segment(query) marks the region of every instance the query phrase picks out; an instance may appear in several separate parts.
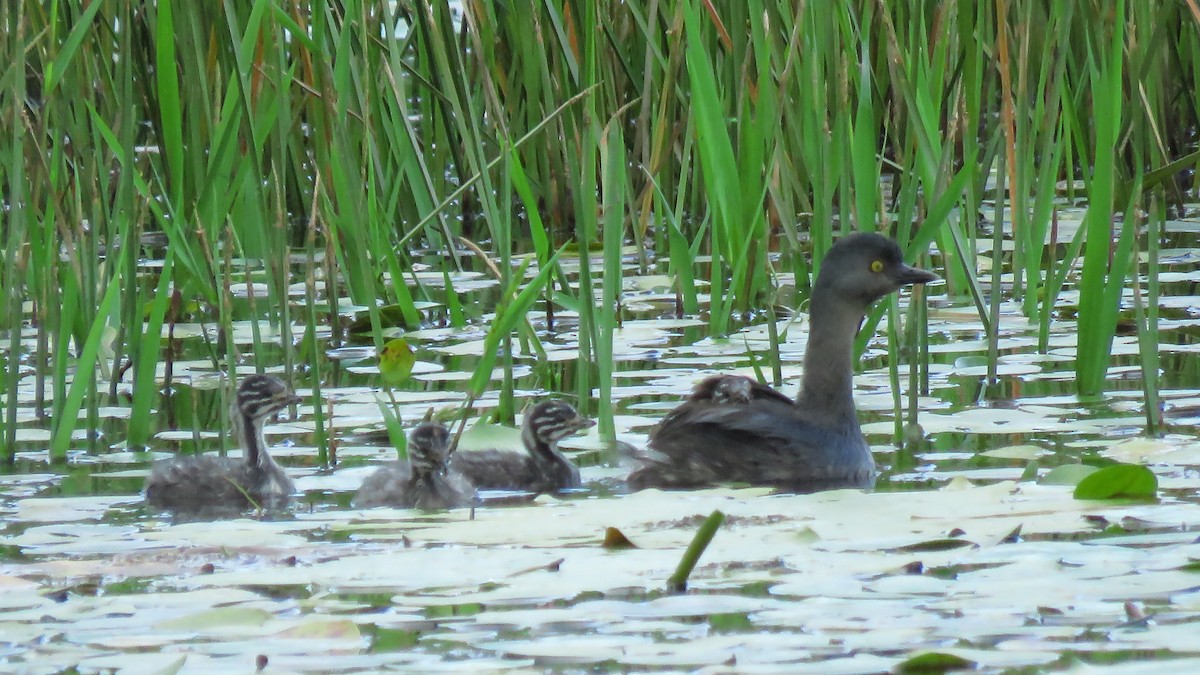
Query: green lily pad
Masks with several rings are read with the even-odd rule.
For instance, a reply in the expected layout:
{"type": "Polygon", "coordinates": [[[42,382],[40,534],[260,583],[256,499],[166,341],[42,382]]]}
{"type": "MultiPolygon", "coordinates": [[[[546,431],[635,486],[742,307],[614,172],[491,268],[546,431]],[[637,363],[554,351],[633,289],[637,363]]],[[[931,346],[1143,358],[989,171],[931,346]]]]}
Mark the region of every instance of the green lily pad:
{"type": "Polygon", "coordinates": [[[895,669],[900,673],[935,673],[971,669],[976,668],[976,662],[951,654],[936,652],[925,652],[912,657],[899,664],[895,669]]]}
{"type": "Polygon", "coordinates": [[[1119,464],[1102,468],[1087,476],[1077,484],[1074,493],[1075,499],[1116,499],[1120,498],[1151,499],[1156,496],[1158,481],[1154,473],[1145,466],[1137,465],[1119,464]]]}
{"type": "Polygon", "coordinates": [[[1038,482],[1043,485],[1064,485],[1071,486],[1078,485],[1083,479],[1097,471],[1097,468],[1089,465],[1077,464],[1066,464],[1054,468],[1042,477],[1038,482]]]}

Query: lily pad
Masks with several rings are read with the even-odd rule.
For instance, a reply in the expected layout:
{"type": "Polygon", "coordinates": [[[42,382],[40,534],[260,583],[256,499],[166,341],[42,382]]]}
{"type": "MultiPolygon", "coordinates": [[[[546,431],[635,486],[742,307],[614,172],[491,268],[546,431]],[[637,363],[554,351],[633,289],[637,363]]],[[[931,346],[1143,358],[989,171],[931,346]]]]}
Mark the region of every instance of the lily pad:
{"type": "Polygon", "coordinates": [[[973,669],[977,663],[952,654],[937,652],[925,652],[909,658],[899,664],[895,669],[901,673],[937,673],[973,669]]]}
{"type": "Polygon", "coordinates": [[[1074,493],[1075,498],[1083,500],[1112,499],[1152,499],[1156,497],[1159,480],[1149,468],[1139,465],[1119,464],[1102,468],[1086,477],[1077,484],[1074,493]]]}
{"type": "Polygon", "coordinates": [[[1066,464],[1054,468],[1042,477],[1038,482],[1044,485],[1057,485],[1072,486],[1076,485],[1086,477],[1097,471],[1097,467],[1080,464],[1066,464]]]}
{"type": "Polygon", "coordinates": [[[1049,453],[1044,449],[1038,446],[1030,445],[1016,445],[988,450],[980,453],[980,456],[1002,459],[1006,459],[1030,461],[1049,453]]]}
{"type": "Polygon", "coordinates": [[[166,630],[206,632],[216,630],[221,631],[234,629],[241,626],[261,626],[272,618],[272,613],[261,609],[248,607],[221,607],[181,617],[160,622],[158,627],[166,630]]]}

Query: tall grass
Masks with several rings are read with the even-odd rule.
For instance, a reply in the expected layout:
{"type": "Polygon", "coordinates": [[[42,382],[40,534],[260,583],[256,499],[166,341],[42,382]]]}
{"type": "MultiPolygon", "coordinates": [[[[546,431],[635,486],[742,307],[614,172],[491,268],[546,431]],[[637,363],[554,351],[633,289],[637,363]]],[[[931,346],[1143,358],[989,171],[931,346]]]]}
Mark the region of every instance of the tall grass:
{"type": "MultiPolygon", "coordinates": [[[[1130,256],[1133,216],[1124,219],[1117,252],[1112,252],[1112,226],[1115,210],[1121,206],[1116,204],[1117,158],[1114,153],[1096,152],[1092,171],[1084,173],[1088,195],[1088,209],[1084,224],[1086,236],[1080,295],[1077,373],[1081,394],[1096,394],[1101,391],[1117,317],[1117,306],[1123,287],[1130,256]]],[[[1115,21],[1110,39],[1088,46],[1085,75],[1093,95],[1090,116],[1078,119],[1073,129],[1077,144],[1085,155],[1091,142],[1095,142],[1097,150],[1102,147],[1117,148],[1123,107],[1124,27],[1123,22],[1115,21]],[[1093,135],[1091,139],[1082,136],[1090,130],[1083,126],[1085,118],[1093,135]]],[[[1117,7],[1123,10],[1124,0],[1118,0],[1117,7]]]]}
{"type": "MultiPolygon", "coordinates": [[[[481,247],[497,264],[505,319],[531,281],[521,276],[521,256],[535,255],[539,297],[579,312],[579,370],[571,382],[585,410],[599,397],[603,431],[610,434],[611,332],[618,317],[617,245],[635,243],[640,267],[659,264],[675,278],[682,312],[705,317],[716,334],[770,314],[778,272],[794,272],[801,288],[839,231],[877,228],[897,235],[913,260],[935,244],[949,294],[974,302],[987,332],[998,330],[976,270],[977,239],[990,225],[1015,247],[1011,257],[1015,295],[1045,333],[1063,287],[1076,282],[1080,291],[1079,390],[1102,388],[1121,292],[1132,269],[1136,219],[1114,217],[1146,203],[1143,192],[1171,190],[1173,174],[1195,165],[1199,154],[1186,133],[1200,119],[1200,21],[1185,2],[1053,3],[1025,0],[990,3],[625,1],[462,4],[461,18],[445,0],[399,5],[351,0],[342,3],[16,0],[1,8],[0,181],[4,203],[3,325],[6,459],[29,390],[48,403],[55,457],[65,454],[84,411],[90,429],[106,396],[132,394],[132,419],[123,441],[140,448],[162,424],[153,414],[163,388],[161,334],[169,293],[195,300],[178,319],[213,326],[205,351],[213,369],[228,370],[277,344],[290,372],[319,381],[327,372],[316,333],[325,325],[341,340],[338,299],[363,307],[368,340],[379,345],[394,319],[409,329],[428,319],[417,307],[410,250],[417,245],[443,254],[445,274],[480,264],[463,255],[459,236],[481,247]],[[1057,236],[1058,182],[1085,182],[1086,225],[1074,239],[1057,236]],[[996,170],[1001,169],[1012,223],[980,223],[996,170]],[[233,302],[227,288],[252,276],[268,285],[252,302],[233,302]],[[582,277],[552,253],[572,240],[582,277]],[[169,261],[154,275],[137,264],[146,252],[169,261]],[[231,338],[245,321],[258,337],[248,349],[231,338]],[[287,286],[310,278],[303,302],[288,301],[287,286]],[[165,234],[170,252],[141,246],[154,233],[165,234]],[[603,270],[591,270],[586,253],[603,248],[603,270]],[[288,256],[308,236],[307,256],[288,256]],[[708,305],[694,280],[708,281],[708,305]]],[[[524,319],[491,343],[469,388],[474,394],[496,385],[503,416],[511,415],[514,364],[541,358],[538,337],[524,319]],[[502,358],[499,382],[489,381],[493,356],[502,358]]],[[[463,309],[448,301],[447,313],[460,324],[463,309]]]]}

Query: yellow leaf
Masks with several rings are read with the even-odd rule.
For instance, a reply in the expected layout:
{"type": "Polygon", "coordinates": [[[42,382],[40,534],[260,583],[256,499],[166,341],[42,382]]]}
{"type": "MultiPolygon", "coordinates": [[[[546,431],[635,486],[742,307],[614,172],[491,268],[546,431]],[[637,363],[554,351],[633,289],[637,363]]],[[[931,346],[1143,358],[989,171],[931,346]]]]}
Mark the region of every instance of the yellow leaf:
{"type": "Polygon", "coordinates": [[[401,384],[409,378],[416,360],[414,352],[405,340],[398,338],[386,342],[379,355],[379,369],[386,386],[396,386],[401,384]]]}

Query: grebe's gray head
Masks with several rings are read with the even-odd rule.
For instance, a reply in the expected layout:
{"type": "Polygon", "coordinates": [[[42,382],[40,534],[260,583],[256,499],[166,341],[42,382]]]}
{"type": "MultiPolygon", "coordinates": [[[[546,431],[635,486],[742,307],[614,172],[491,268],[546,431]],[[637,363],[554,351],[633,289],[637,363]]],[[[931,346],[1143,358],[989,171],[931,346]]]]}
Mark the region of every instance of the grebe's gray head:
{"type": "Polygon", "coordinates": [[[936,281],[938,277],[931,273],[904,263],[902,253],[896,242],[881,234],[870,232],[859,232],[840,238],[830,249],[820,264],[820,271],[814,285],[814,297],[818,288],[824,288],[832,298],[864,308],[880,298],[905,286],[936,281]]]}

